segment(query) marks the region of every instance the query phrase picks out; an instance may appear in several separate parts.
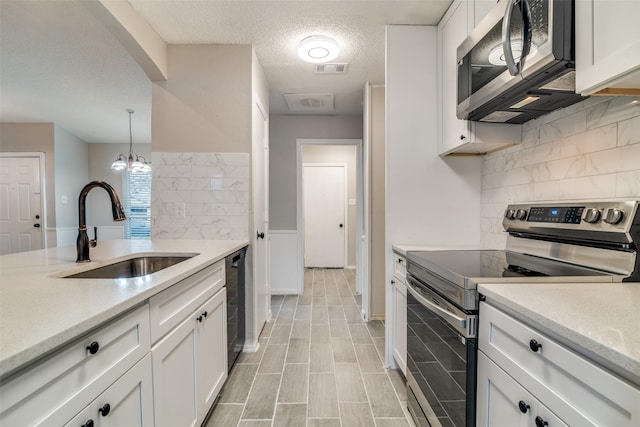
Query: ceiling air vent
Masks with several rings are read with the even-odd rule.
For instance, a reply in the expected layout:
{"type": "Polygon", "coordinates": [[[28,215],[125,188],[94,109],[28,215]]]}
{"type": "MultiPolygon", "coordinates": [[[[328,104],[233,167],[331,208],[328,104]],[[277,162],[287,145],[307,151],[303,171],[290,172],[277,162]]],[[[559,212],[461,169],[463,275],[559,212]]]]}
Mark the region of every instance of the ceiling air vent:
{"type": "Polygon", "coordinates": [[[320,74],[339,74],[346,73],[348,68],[348,63],[326,63],[324,64],[316,64],[314,72],[320,74]]]}
{"type": "Polygon", "coordinates": [[[334,93],[284,93],[285,100],[290,111],[295,112],[329,112],[334,110],[334,93]]]}

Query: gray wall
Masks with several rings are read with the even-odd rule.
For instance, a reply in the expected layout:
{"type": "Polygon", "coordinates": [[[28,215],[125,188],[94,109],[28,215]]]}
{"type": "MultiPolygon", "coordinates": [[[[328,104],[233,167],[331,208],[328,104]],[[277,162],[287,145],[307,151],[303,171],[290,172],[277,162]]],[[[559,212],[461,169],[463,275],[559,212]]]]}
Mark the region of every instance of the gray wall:
{"type": "Polygon", "coordinates": [[[168,45],[169,77],[167,81],[154,82],[152,86],[152,136],[154,152],[207,152],[211,153],[232,152],[251,152],[251,131],[252,67],[253,52],[251,45],[168,45]]]}
{"type": "Polygon", "coordinates": [[[55,176],[57,192],[55,196],[56,216],[56,226],[78,228],[78,197],[81,189],[89,180],[89,153],[88,144],[60,127],[55,126],[55,163],[56,171],[55,176]]]}
{"type": "Polygon", "coordinates": [[[270,115],[270,121],[269,142],[270,146],[269,171],[269,195],[270,229],[275,230],[297,230],[296,161],[296,139],[361,139],[363,135],[363,127],[362,116],[304,116],[270,115]]]}
{"type": "MultiPolygon", "coordinates": [[[[331,163],[345,163],[347,171],[347,199],[355,200],[357,196],[357,169],[356,146],[342,145],[305,145],[303,148],[302,159],[304,164],[331,163]]],[[[355,266],[356,262],[356,205],[347,204],[347,266],[355,266]]]]}

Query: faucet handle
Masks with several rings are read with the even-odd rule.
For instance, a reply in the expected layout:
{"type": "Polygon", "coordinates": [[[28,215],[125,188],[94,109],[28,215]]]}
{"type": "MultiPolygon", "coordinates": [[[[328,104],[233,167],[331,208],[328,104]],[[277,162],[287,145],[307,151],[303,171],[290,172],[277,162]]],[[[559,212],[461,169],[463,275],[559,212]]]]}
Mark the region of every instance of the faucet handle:
{"type": "Polygon", "coordinates": [[[90,246],[93,248],[97,246],[97,226],[94,226],[94,239],[92,240],[90,240],[90,246]]]}

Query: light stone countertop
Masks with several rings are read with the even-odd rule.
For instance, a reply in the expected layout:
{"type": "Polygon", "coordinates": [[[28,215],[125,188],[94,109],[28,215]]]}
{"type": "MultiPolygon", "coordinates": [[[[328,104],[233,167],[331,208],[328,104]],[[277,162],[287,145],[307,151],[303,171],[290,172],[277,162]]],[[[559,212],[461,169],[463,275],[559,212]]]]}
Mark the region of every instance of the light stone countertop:
{"type": "Polygon", "coordinates": [[[97,247],[90,250],[91,263],[76,264],[76,247],[54,248],[8,255],[0,256],[0,379],[31,362],[145,301],[153,295],[249,244],[242,240],[100,240],[97,247]],[[59,278],[65,273],[73,273],[91,269],[120,260],[130,258],[132,254],[160,255],[198,254],[192,258],[148,276],[129,279],[81,279],[59,278]]]}
{"type": "Polygon", "coordinates": [[[440,250],[438,251],[457,250],[477,250],[481,249],[477,246],[451,245],[414,245],[394,244],[391,249],[398,254],[406,257],[408,251],[433,251],[440,250]]]}
{"type": "Polygon", "coordinates": [[[581,354],[632,382],[640,387],[640,283],[623,283],[507,284],[482,284],[478,286],[479,292],[485,296],[490,304],[500,308],[536,329],[547,334],[581,354]]]}

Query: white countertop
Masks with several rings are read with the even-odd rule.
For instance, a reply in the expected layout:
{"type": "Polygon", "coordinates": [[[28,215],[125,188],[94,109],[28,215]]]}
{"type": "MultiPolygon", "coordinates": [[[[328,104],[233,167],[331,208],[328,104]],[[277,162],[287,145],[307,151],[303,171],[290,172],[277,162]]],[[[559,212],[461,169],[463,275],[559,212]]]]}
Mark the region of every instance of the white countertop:
{"type": "Polygon", "coordinates": [[[478,246],[450,245],[412,245],[396,244],[392,246],[392,250],[397,253],[405,257],[408,251],[430,251],[463,250],[479,250],[478,246]]]}
{"type": "Polygon", "coordinates": [[[557,339],[569,347],[640,386],[640,283],[610,283],[520,284],[482,284],[478,286],[479,292],[486,296],[488,302],[504,310],[557,339]]]}
{"type": "Polygon", "coordinates": [[[51,351],[123,312],[141,303],[157,293],[247,245],[248,241],[234,240],[223,241],[185,240],[99,240],[97,247],[90,250],[91,263],[76,264],[76,247],[55,248],[0,256],[0,378],[51,351]],[[132,254],[155,254],[159,253],[177,255],[185,253],[198,254],[192,258],[148,276],[130,279],[81,279],[59,278],[64,273],[73,273],[91,269],[123,259],[130,258],[132,254]]]}

